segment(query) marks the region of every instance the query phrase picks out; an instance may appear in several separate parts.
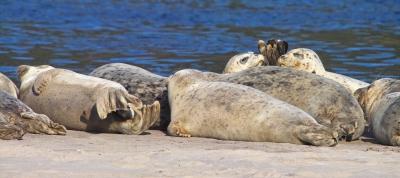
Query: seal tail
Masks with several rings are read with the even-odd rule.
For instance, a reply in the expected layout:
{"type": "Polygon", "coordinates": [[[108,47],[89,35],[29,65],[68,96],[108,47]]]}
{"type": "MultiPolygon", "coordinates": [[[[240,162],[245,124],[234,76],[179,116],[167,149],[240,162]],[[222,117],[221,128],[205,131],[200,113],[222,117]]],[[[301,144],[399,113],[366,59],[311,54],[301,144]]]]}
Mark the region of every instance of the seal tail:
{"type": "Polygon", "coordinates": [[[122,89],[118,88],[106,88],[106,91],[102,90],[100,90],[98,97],[96,101],[96,108],[100,119],[106,119],[109,113],[118,111],[119,110],[129,110],[129,104],[127,103],[132,103],[133,105],[137,107],[141,107],[143,105],[141,100],[136,97],[132,95],[128,94],[128,92],[122,89]]]}

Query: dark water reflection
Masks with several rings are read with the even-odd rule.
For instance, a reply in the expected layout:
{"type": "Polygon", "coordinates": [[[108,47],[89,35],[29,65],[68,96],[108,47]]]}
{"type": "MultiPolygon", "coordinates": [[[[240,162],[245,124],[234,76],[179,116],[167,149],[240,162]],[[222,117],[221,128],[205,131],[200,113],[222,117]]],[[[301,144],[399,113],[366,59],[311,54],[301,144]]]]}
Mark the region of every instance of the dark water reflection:
{"type": "Polygon", "coordinates": [[[15,67],[22,64],[48,64],[84,73],[88,73],[96,67],[106,63],[123,62],[140,66],[162,75],[168,75],[177,70],[185,68],[193,68],[217,72],[221,72],[228,58],[238,52],[255,51],[257,39],[283,38],[290,42],[290,48],[306,47],[317,51],[326,67],[330,70],[367,81],[383,77],[400,78],[400,1],[373,1],[360,3],[359,1],[311,1],[307,0],[297,1],[245,1],[233,0],[229,1],[217,0],[191,1],[102,1],[87,0],[81,1],[25,1],[3,0],[0,4],[0,71],[15,79],[15,67]]]}

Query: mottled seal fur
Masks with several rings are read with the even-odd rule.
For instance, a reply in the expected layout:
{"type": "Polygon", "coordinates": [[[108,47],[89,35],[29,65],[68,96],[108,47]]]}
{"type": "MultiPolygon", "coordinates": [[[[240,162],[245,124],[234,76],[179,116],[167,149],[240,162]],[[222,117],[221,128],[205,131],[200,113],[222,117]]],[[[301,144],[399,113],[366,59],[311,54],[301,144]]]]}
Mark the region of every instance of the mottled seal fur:
{"type": "Polygon", "coordinates": [[[5,92],[0,91],[0,139],[21,139],[25,133],[33,133],[37,134],[40,133],[54,135],[66,135],[66,129],[64,126],[54,122],[45,115],[36,113],[29,107],[13,96],[5,92]]]}
{"type": "Polygon", "coordinates": [[[21,81],[20,95],[20,99],[37,112],[45,114],[54,120],[64,125],[69,129],[102,132],[112,132],[128,134],[140,134],[149,128],[155,121],[159,119],[159,104],[157,101],[150,105],[144,105],[141,100],[134,96],[129,94],[123,86],[115,82],[95,77],[80,74],[67,70],[54,68],[50,66],[40,66],[36,67],[23,65],[18,68],[19,77],[21,81]]]}
{"type": "Polygon", "coordinates": [[[236,73],[226,74],[206,73],[209,81],[216,81],[240,84],[252,87],[268,94],[276,98],[298,107],[308,113],[313,117],[321,124],[338,130],[340,136],[344,137],[348,140],[354,140],[359,138],[363,134],[365,123],[363,112],[356,99],[342,86],[338,83],[320,76],[305,72],[291,69],[273,66],[264,66],[252,68],[236,73]]]}
{"type": "Polygon", "coordinates": [[[139,67],[127,64],[119,63],[111,63],[99,67],[92,71],[89,75],[117,82],[124,86],[128,92],[132,95],[136,96],[146,104],[152,103],[159,100],[161,106],[160,117],[161,119],[157,121],[151,128],[156,129],[164,128],[164,129],[168,126],[170,119],[170,111],[168,102],[167,85],[167,78],[159,75],[154,74],[146,70],[139,67]]]}
{"type": "Polygon", "coordinates": [[[19,91],[17,87],[8,77],[1,73],[0,74],[0,91],[6,92],[7,93],[16,98],[18,98],[18,93],[19,91]]]}
{"type": "Polygon", "coordinates": [[[252,52],[246,52],[248,53],[244,53],[238,54],[229,59],[227,64],[226,65],[224,71],[223,69],[223,73],[231,73],[240,71],[245,70],[245,69],[254,67],[267,65],[265,62],[264,56],[259,54],[255,54],[252,52]]]}
{"type": "Polygon", "coordinates": [[[299,49],[294,49],[283,55],[279,57],[277,62],[277,66],[286,67],[304,71],[316,74],[333,80],[339,83],[349,90],[353,94],[357,89],[365,87],[369,85],[368,83],[346,76],[339,74],[326,71],[318,55],[313,51],[309,49],[303,48],[297,48],[299,49]]]}
{"type": "Polygon", "coordinates": [[[356,96],[365,113],[366,118],[368,122],[369,129],[379,143],[383,144],[396,146],[400,146],[400,80],[393,79],[387,78],[374,81],[370,86],[359,89],[355,92],[355,96],[356,96]]]}
{"type": "Polygon", "coordinates": [[[179,136],[188,137],[192,136],[213,138],[227,140],[255,141],[262,142],[280,142],[298,144],[309,144],[319,146],[334,146],[337,142],[337,132],[333,131],[329,128],[319,124],[308,114],[298,108],[270,96],[260,91],[250,87],[231,83],[221,82],[210,82],[202,79],[201,72],[193,70],[181,70],[170,77],[168,88],[168,93],[171,110],[171,122],[168,128],[168,134],[175,136],[179,136]]]}

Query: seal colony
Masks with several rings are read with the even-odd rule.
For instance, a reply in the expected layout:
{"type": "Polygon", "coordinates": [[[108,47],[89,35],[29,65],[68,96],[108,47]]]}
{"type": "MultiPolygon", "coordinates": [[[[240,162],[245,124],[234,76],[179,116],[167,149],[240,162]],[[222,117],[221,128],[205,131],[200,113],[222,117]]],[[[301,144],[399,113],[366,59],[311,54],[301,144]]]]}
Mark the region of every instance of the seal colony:
{"type": "Polygon", "coordinates": [[[320,146],[335,146],[339,139],[356,140],[364,133],[364,127],[367,125],[379,143],[390,145],[400,145],[400,123],[398,113],[400,98],[400,81],[392,79],[382,79],[370,84],[354,79],[325,71],[321,61],[314,51],[301,48],[292,50],[287,53],[288,43],[281,40],[270,40],[266,43],[260,39],[258,43],[259,55],[252,52],[238,54],[230,58],[222,74],[203,72],[192,69],[181,70],[168,77],[157,75],[139,67],[121,63],[107,64],[96,69],[88,75],[79,74],[68,70],[55,68],[47,65],[35,66],[21,65],[18,69],[18,76],[21,82],[19,90],[5,75],[0,75],[0,139],[19,139],[26,133],[66,134],[65,128],[84,131],[132,134],[141,134],[150,128],[157,129],[165,129],[168,135],[186,137],[206,137],[227,140],[256,141],[301,144],[320,146]]]}
{"type": "Polygon", "coordinates": [[[168,93],[171,110],[171,122],[168,128],[168,134],[176,136],[188,137],[192,136],[214,138],[226,140],[259,141],[280,142],[298,144],[309,144],[319,146],[333,146],[337,144],[337,140],[338,134],[327,127],[320,125],[309,115],[300,109],[270,96],[253,88],[241,85],[223,82],[210,82],[201,79],[201,72],[193,70],[181,70],[170,77],[168,88],[168,93]]]}

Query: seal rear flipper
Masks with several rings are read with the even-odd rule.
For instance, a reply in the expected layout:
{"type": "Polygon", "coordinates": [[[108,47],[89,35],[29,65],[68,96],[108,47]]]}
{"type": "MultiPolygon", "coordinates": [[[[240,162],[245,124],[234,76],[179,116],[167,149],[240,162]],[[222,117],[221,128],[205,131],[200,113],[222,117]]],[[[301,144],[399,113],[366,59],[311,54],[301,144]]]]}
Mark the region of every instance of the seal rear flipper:
{"type": "Polygon", "coordinates": [[[24,130],[20,127],[13,125],[1,122],[0,125],[0,139],[6,140],[17,139],[22,139],[23,135],[25,134],[24,130]]]}
{"type": "Polygon", "coordinates": [[[66,130],[65,126],[61,125],[50,120],[46,115],[34,113],[35,112],[24,112],[20,114],[23,119],[22,123],[25,130],[30,133],[34,133],[37,134],[42,133],[52,135],[64,135],[66,134],[66,130]]]}
{"type": "Polygon", "coordinates": [[[328,128],[324,126],[310,126],[304,128],[300,131],[299,132],[298,137],[303,143],[312,145],[317,146],[333,146],[337,145],[338,141],[338,134],[336,131],[332,131],[328,128]]]}
{"type": "Polygon", "coordinates": [[[96,103],[96,108],[100,119],[106,119],[108,115],[112,112],[115,112],[121,110],[129,110],[129,103],[136,107],[141,107],[143,106],[142,101],[138,98],[132,95],[128,94],[128,92],[122,89],[118,88],[105,88],[106,91],[102,90],[98,91],[96,95],[97,96],[96,103]]]}
{"type": "Polygon", "coordinates": [[[32,92],[37,95],[40,95],[46,88],[49,82],[61,72],[66,70],[60,69],[52,69],[50,70],[49,70],[39,74],[35,80],[32,87],[32,92]]]}

